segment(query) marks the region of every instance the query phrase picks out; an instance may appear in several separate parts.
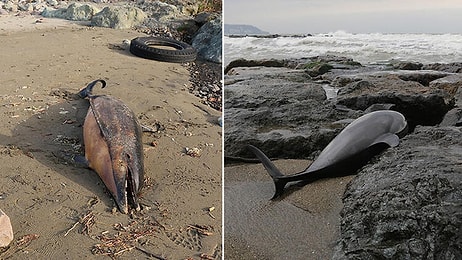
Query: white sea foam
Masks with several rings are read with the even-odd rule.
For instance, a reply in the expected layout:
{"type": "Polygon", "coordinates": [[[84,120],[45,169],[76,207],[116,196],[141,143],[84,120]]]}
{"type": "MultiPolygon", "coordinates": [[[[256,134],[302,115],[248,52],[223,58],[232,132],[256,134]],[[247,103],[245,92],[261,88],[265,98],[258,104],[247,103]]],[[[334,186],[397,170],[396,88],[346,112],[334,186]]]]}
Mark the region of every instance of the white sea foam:
{"type": "Polygon", "coordinates": [[[432,63],[439,63],[462,62],[462,35],[458,34],[382,34],[378,33],[372,34],[352,34],[341,31],[332,33],[320,34],[304,37],[288,37],[266,38],[245,37],[241,38],[224,37],[225,65],[231,61],[239,58],[254,59],[284,59],[308,57],[326,54],[349,57],[363,64],[382,64],[394,60],[420,62],[425,64],[432,63]]]}

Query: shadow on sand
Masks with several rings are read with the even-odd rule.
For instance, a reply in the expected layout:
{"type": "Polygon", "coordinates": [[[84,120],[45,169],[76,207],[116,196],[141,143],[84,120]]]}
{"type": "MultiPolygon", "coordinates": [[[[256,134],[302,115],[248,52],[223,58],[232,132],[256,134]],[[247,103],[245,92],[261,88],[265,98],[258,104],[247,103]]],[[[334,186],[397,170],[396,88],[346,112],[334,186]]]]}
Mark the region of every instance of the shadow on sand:
{"type": "Polygon", "coordinates": [[[0,145],[6,149],[17,150],[39,162],[53,171],[60,174],[72,182],[77,184],[88,190],[96,196],[107,206],[111,207],[115,205],[109,193],[97,174],[91,170],[80,166],[75,165],[70,162],[71,156],[76,155],[83,155],[82,128],[83,122],[89,106],[88,100],[82,99],[76,94],[66,90],[58,89],[60,90],[53,90],[49,95],[57,97],[58,103],[48,105],[46,109],[39,109],[31,116],[17,125],[11,132],[11,136],[0,135],[0,145]]]}

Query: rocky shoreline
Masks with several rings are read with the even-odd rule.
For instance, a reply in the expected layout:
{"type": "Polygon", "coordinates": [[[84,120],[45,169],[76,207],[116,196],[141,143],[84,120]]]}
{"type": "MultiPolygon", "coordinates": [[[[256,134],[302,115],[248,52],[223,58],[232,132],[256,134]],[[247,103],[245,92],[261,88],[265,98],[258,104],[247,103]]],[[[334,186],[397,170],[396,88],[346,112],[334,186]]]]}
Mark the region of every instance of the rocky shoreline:
{"type": "Polygon", "coordinates": [[[304,158],[312,159],[352,120],[368,112],[380,109],[390,109],[398,111],[405,115],[411,130],[397,148],[388,149],[359,171],[344,193],[340,229],[334,259],[397,258],[403,259],[418,258],[459,259],[462,255],[461,241],[462,197],[462,169],[460,161],[462,154],[461,136],[462,132],[462,63],[444,64],[421,64],[409,62],[400,62],[378,66],[364,66],[351,59],[331,56],[322,56],[303,59],[250,61],[240,60],[231,62],[226,69],[224,93],[225,105],[225,159],[249,159],[254,158],[244,145],[252,144],[262,149],[271,158],[304,158]]]}
{"type": "Polygon", "coordinates": [[[191,85],[189,91],[202,99],[203,103],[221,112],[222,106],[222,86],[221,82],[222,42],[221,1],[198,1],[194,2],[178,0],[158,1],[119,1],[115,0],[111,1],[80,1],[76,2],[51,0],[44,1],[40,0],[27,1],[23,0],[1,0],[0,5],[0,15],[40,15],[47,18],[56,18],[82,22],[90,26],[107,27],[118,29],[132,29],[149,35],[170,37],[191,44],[198,52],[198,60],[187,64],[191,79],[191,85]]]}

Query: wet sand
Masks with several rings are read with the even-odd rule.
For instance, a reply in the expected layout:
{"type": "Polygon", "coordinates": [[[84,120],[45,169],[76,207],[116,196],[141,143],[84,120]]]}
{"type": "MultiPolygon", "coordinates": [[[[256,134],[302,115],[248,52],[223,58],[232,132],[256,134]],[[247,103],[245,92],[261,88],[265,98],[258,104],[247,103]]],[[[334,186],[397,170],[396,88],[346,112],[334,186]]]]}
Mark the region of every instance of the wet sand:
{"type": "MultiPolygon", "coordinates": [[[[225,253],[226,259],[330,259],[333,255],[336,239],[339,233],[340,212],[342,208],[341,198],[347,184],[353,176],[320,180],[300,188],[292,188],[285,194],[281,200],[271,201],[270,199],[274,193],[274,185],[270,178],[261,164],[245,164],[225,167],[224,189],[225,225],[225,253]]],[[[293,173],[305,169],[309,162],[304,160],[279,160],[274,163],[283,173],[293,173]]]]}
{"type": "Polygon", "coordinates": [[[221,170],[222,130],[217,124],[218,112],[201,104],[200,100],[188,92],[189,74],[185,65],[159,62],[135,57],[121,47],[121,41],[143,35],[135,31],[92,28],[60,20],[25,17],[2,17],[0,19],[0,37],[2,44],[0,71],[0,172],[0,207],[12,220],[15,238],[9,249],[0,249],[0,258],[17,259],[56,259],[107,258],[104,254],[120,256],[120,259],[144,259],[156,255],[172,259],[200,259],[201,253],[219,260],[222,254],[222,233],[221,170]],[[143,210],[130,216],[114,211],[115,204],[96,173],[67,163],[62,154],[82,153],[82,124],[89,102],[78,98],[74,95],[89,82],[99,78],[107,80],[106,89],[94,88],[94,94],[110,94],[123,100],[138,116],[140,123],[160,130],[155,133],[143,133],[146,187],[142,191],[141,203],[143,210]],[[201,149],[200,158],[185,154],[185,147],[201,149]]]}

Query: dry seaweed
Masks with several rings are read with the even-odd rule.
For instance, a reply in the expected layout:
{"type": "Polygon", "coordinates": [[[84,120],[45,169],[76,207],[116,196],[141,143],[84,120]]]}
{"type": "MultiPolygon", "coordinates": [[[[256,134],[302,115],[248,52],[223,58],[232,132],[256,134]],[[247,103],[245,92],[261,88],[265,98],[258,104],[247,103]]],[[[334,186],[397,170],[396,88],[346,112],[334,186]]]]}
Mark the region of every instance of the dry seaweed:
{"type": "Polygon", "coordinates": [[[115,232],[104,232],[96,238],[102,242],[93,246],[92,251],[93,255],[105,255],[114,258],[124,253],[133,249],[137,249],[150,256],[160,259],[165,259],[162,257],[146,251],[139,246],[138,240],[145,237],[154,235],[158,230],[159,225],[157,221],[153,221],[149,219],[139,219],[131,221],[127,226],[120,223],[115,224],[114,227],[115,232]]]}

